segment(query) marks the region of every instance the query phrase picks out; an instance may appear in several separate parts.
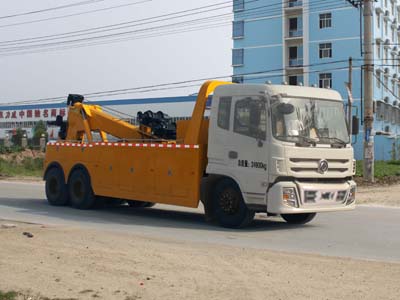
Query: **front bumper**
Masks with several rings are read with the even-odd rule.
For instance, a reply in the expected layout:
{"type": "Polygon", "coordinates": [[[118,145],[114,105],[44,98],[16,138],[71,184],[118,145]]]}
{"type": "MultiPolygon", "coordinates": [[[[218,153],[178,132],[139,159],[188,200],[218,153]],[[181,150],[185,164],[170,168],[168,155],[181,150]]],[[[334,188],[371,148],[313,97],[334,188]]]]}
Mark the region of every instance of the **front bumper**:
{"type": "Polygon", "coordinates": [[[267,212],[275,214],[288,214],[311,213],[354,210],[355,206],[355,201],[348,201],[352,188],[355,189],[356,185],[355,181],[348,181],[341,183],[321,183],[299,182],[279,182],[272,186],[268,192],[267,203],[267,212]],[[296,206],[292,206],[285,203],[283,199],[283,190],[288,188],[292,188],[296,191],[297,201],[296,206]]]}

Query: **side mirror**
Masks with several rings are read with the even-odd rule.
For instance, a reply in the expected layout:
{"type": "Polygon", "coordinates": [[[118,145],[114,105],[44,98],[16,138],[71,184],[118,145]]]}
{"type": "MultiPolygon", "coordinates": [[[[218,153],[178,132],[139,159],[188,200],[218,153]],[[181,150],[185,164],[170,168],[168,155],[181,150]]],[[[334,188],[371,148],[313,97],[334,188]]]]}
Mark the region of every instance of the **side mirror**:
{"type": "Polygon", "coordinates": [[[284,115],[292,114],[293,113],[295,109],[293,105],[292,104],[284,103],[279,103],[277,107],[278,112],[284,115]]]}
{"type": "Polygon", "coordinates": [[[353,116],[352,119],[352,135],[358,135],[359,133],[359,118],[357,116],[353,116]]]}

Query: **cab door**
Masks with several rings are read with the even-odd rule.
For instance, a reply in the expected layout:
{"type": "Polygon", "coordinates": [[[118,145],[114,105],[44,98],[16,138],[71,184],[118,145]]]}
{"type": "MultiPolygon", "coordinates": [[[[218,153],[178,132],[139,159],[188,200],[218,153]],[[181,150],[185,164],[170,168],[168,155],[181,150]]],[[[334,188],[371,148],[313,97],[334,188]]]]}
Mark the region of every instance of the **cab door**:
{"type": "Polygon", "coordinates": [[[268,170],[267,123],[267,118],[266,99],[262,96],[237,96],[232,99],[231,115],[232,114],[230,130],[229,135],[225,143],[226,166],[230,176],[238,181],[243,193],[250,195],[260,195],[265,194],[268,183],[268,170]]]}

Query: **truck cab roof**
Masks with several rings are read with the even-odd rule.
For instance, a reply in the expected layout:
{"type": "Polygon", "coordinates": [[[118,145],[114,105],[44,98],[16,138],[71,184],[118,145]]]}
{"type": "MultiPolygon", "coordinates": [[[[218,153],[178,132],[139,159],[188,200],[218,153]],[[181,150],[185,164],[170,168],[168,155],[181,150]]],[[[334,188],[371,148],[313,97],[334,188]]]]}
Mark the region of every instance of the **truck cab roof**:
{"type": "Polygon", "coordinates": [[[273,95],[271,96],[280,95],[286,97],[297,97],[306,98],[312,96],[312,98],[339,101],[343,101],[341,95],[335,90],[301,86],[283,85],[261,84],[235,84],[231,85],[224,85],[217,88],[215,92],[221,96],[240,96],[252,94],[254,95],[261,94],[263,95],[268,94],[273,95]]]}

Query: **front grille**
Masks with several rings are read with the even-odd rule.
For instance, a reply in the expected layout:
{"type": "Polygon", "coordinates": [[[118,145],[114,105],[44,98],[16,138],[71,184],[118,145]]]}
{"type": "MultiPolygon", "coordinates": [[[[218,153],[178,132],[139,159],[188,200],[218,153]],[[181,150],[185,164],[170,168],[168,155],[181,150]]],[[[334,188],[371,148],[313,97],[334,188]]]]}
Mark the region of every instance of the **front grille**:
{"type": "Polygon", "coordinates": [[[305,191],[304,196],[304,202],[307,203],[314,203],[316,202],[316,198],[317,192],[315,191],[305,191]]]}
{"type": "MultiPolygon", "coordinates": [[[[317,174],[321,175],[318,168],[319,166],[320,158],[290,158],[289,165],[291,172],[295,173],[300,176],[303,174],[317,174]]],[[[352,165],[348,159],[327,159],[329,166],[328,171],[323,175],[342,175],[352,169],[352,165]]]]}
{"type": "Polygon", "coordinates": [[[347,194],[347,190],[336,191],[338,192],[332,191],[311,190],[308,190],[304,191],[304,198],[303,200],[305,204],[311,204],[316,203],[321,201],[324,202],[344,202],[347,194]]]}
{"type": "Polygon", "coordinates": [[[345,196],[346,198],[347,191],[339,191],[336,198],[336,201],[340,202],[344,202],[345,200],[345,196]]]}

